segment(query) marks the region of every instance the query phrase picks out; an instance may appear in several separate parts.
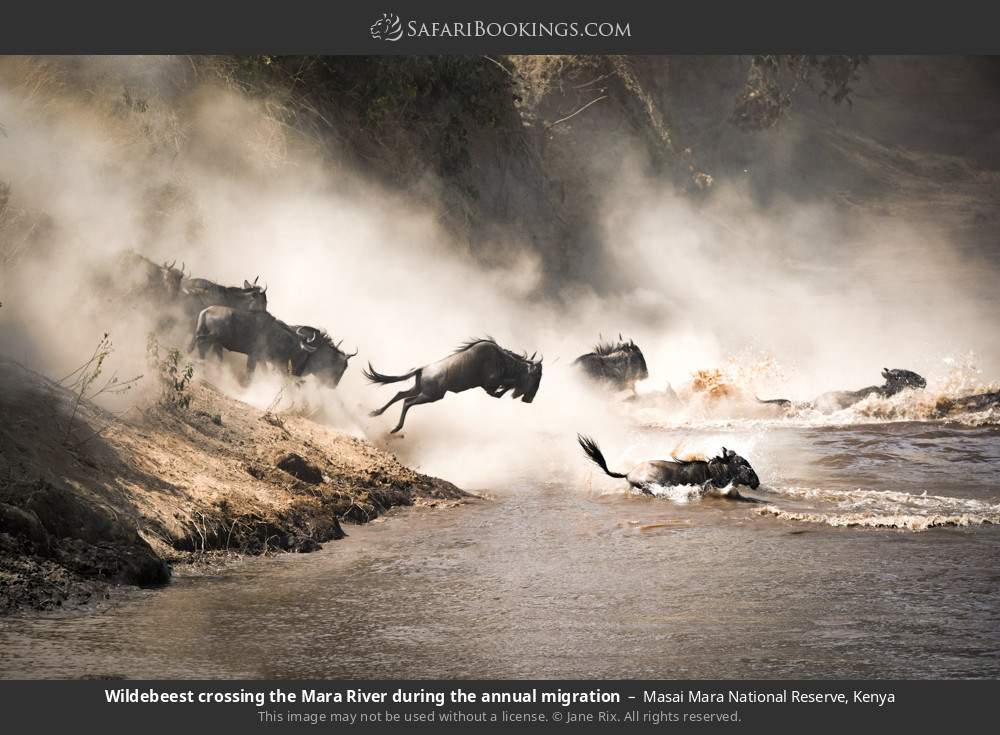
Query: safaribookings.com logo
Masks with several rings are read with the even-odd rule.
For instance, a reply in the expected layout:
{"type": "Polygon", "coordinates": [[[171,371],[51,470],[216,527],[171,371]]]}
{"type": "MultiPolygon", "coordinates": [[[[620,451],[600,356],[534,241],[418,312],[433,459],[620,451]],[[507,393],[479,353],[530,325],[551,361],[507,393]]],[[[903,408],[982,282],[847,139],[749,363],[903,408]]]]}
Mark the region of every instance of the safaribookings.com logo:
{"type": "Polygon", "coordinates": [[[381,18],[371,25],[370,29],[371,37],[376,40],[393,41],[398,41],[403,35],[403,30],[401,21],[398,15],[391,13],[383,13],[381,18]]]}
{"type": "Polygon", "coordinates": [[[399,40],[405,36],[409,38],[566,38],[584,37],[599,38],[631,38],[630,23],[621,21],[488,22],[480,20],[471,21],[429,22],[410,20],[404,25],[399,16],[393,13],[383,13],[381,17],[369,27],[372,39],[393,42],[399,40]]]}

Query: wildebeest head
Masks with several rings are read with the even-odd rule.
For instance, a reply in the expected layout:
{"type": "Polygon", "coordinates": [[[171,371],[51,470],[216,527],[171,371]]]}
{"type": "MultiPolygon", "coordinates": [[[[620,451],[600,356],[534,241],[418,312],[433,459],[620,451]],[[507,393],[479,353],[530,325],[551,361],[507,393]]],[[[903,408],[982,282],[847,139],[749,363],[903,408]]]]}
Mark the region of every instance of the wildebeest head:
{"type": "Polygon", "coordinates": [[[245,308],[249,311],[266,311],[267,307],[266,286],[262,287],[256,284],[260,276],[257,276],[252,284],[248,281],[244,280],[241,296],[245,301],[245,308]]]}
{"type": "Polygon", "coordinates": [[[646,380],[649,376],[647,367],[644,356],[639,348],[631,339],[627,344],[623,343],[622,348],[629,358],[629,362],[634,380],[646,380]]]}
{"type": "Polygon", "coordinates": [[[340,342],[336,343],[323,331],[312,327],[303,326],[296,328],[296,335],[300,338],[299,345],[300,349],[307,353],[307,360],[302,374],[313,374],[325,385],[334,388],[338,385],[348,366],[349,359],[357,354],[357,350],[353,353],[344,353],[340,348],[340,342]]]}
{"type": "Polygon", "coordinates": [[[179,270],[175,266],[176,260],[170,263],[164,262],[160,269],[162,277],[162,285],[167,295],[170,299],[177,297],[181,289],[181,284],[184,277],[184,262],[179,270]]]}
{"type": "Polygon", "coordinates": [[[542,375],[542,358],[535,360],[536,353],[529,358],[527,357],[520,358],[524,361],[523,371],[520,376],[516,387],[512,395],[513,398],[521,397],[522,401],[527,403],[531,403],[538,391],[542,375]]]}
{"type": "Polygon", "coordinates": [[[749,462],[734,451],[723,447],[721,455],[711,460],[708,464],[720,463],[724,467],[730,481],[733,485],[742,485],[755,490],[760,484],[759,479],[749,462]]]}
{"type": "Polygon", "coordinates": [[[927,383],[925,379],[917,373],[903,369],[892,369],[884,368],[882,372],[882,376],[886,381],[885,389],[891,395],[910,388],[921,389],[926,387],[927,383]]]}

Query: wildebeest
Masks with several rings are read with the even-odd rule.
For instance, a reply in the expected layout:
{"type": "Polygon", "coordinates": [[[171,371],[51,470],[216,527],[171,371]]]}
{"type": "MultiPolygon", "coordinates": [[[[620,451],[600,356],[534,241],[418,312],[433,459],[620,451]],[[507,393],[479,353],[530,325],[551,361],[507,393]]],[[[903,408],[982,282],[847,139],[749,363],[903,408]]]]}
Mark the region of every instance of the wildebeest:
{"type": "Polygon", "coordinates": [[[644,357],[639,347],[631,340],[625,343],[620,334],[618,342],[599,342],[592,351],[577,358],[573,364],[581,369],[589,378],[619,390],[634,389],[636,382],[648,378],[648,371],[644,357]]]}
{"type": "Polygon", "coordinates": [[[185,278],[180,284],[180,294],[184,301],[186,310],[195,318],[204,309],[211,306],[222,306],[244,311],[267,311],[267,288],[256,285],[259,277],[252,283],[244,279],[243,287],[224,286],[203,278],[185,278]]]}
{"type": "Polygon", "coordinates": [[[903,369],[893,369],[883,368],[882,375],[886,382],[880,386],[871,386],[854,391],[833,391],[822,394],[811,402],[794,402],[787,399],[772,399],[764,400],[758,399],[759,403],[777,405],[783,408],[812,409],[825,413],[829,413],[849,407],[872,395],[888,397],[907,389],[921,389],[926,387],[926,379],[914,372],[903,369]]]}
{"type": "MultiPolygon", "coordinates": [[[[761,484],[749,461],[723,446],[721,455],[708,460],[680,460],[675,458],[671,461],[655,460],[643,462],[626,474],[610,471],[605,459],[595,440],[586,436],[578,435],[578,441],[588,458],[596,464],[610,477],[626,479],[631,486],[651,495],[651,486],[700,486],[703,492],[718,491],[730,485],[742,485],[754,490],[761,484]]],[[[752,499],[743,497],[738,492],[725,495],[734,499],[756,502],[752,499]]]]}
{"type": "Polygon", "coordinates": [[[513,389],[512,399],[521,398],[523,402],[531,403],[537,393],[542,375],[542,359],[534,360],[535,356],[519,355],[498,345],[494,339],[488,338],[469,340],[448,357],[398,376],[381,375],[369,364],[363,374],[371,383],[388,384],[415,378],[414,386],[408,390],[400,391],[382,407],[371,412],[370,416],[379,416],[394,403],[400,400],[404,401],[398,424],[390,433],[396,433],[402,429],[408,410],[416,405],[439,401],[448,392],[460,392],[479,387],[493,397],[498,398],[513,389]]]}
{"type": "Polygon", "coordinates": [[[223,349],[247,355],[247,376],[252,376],[258,361],[262,361],[298,377],[314,375],[327,386],[336,387],[347,368],[349,359],[358,353],[345,354],[323,330],[307,326],[289,326],[266,311],[244,311],[222,306],[212,306],[203,310],[199,315],[194,335],[188,349],[193,350],[196,344],[203,359],[211,347],[221,359],[223,349]]]}
{"type": "Polygon", "coordinates": [[[184,274],[184,263],[180,270],[175,267],[176,261],[169,263],[165,262],[161,265],[131,250],[127,250],[119,257],[119,266],[124,273],[125,283],[125,291],[129,294],[137,294],[153,301],[172,302],[180,292],[184,274]]]}
{"type": "Polygon", "coordinates": [[[982,411],[993,407],[1000,406],[1000,391],[990,392],[955,398],[939,398],[935,407],[936,415],[945,416],[956,413],[982,411]]]}

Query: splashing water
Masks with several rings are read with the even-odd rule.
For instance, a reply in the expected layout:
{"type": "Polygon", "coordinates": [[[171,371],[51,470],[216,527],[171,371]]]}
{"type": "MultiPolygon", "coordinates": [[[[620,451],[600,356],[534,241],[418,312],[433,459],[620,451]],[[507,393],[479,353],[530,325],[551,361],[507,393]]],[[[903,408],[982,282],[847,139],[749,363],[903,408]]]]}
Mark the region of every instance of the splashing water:
{"type": "Polygon", "coordinates": [[[894,528],[917,531],[946,526],[1000,525],[1000,504],[969,498],[887,491],[857,489],[848,491],[795,487],[768,488],[770,494],[805,502],[820,508],[810,510],[781,508],[772,503],[756,509],[756,513],[793,521],[817,523],[838,527],[894,528]]]}

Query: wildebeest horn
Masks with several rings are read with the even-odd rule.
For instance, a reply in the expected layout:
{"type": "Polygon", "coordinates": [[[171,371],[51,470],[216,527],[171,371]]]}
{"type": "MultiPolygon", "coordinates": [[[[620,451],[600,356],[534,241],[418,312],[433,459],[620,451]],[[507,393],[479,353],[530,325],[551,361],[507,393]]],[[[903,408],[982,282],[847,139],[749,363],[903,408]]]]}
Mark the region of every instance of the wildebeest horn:
{"type": "Polygon", "coordinates": [[[349,354],[345,353],[345,357],[348,359],[352,357],[357,355],[359,351],[357,347],[355,351],[355,352],[349,354]]]}
{"type": "Polygon", "coordinates": [[[306,340],[300,340],[300,347],[304,350],[311,353],[317,351],[318,347],[310,345],[306,340]]]}
{"type": "Polygon", "coordinates": [[[259,273],[255,278],[253,285],[256,285],[259,279],[259,273]]]}
{"type": "Polygon", "coordinates": [[[537,351],[535,351],[529,359],[532,361],[534,361],[537,354],[537,351]]]}
{"type": "Polygon", "coordinates": [[[182,266],[181,270],[182,276],[185,270],[186,264],[186,263],[182,261],[182,266]]]}

